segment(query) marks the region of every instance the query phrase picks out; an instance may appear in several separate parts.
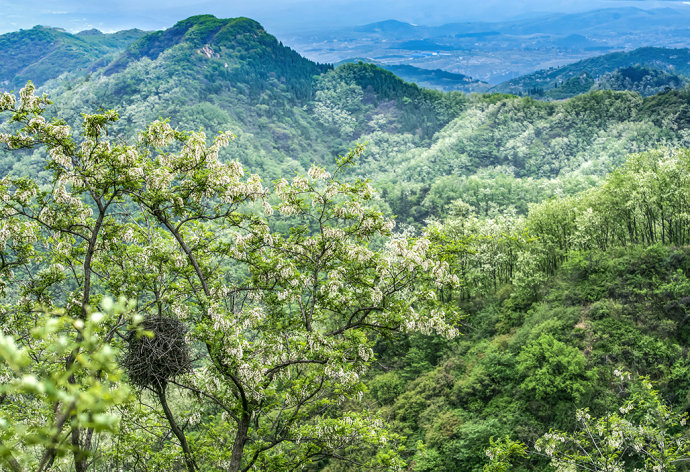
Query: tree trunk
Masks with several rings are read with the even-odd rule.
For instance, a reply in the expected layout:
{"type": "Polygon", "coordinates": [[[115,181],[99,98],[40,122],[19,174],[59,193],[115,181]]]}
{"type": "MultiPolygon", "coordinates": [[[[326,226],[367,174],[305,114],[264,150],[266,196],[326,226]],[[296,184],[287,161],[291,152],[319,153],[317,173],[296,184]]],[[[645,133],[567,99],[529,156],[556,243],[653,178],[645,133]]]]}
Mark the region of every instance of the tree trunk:
{"type": "Polygon", "coordinates": [[[197,469],[195,465],[191,451],[186,439],[184,432],[177,424],[167,402],[166,391],[167,384],[164,384],[156,390],[158,397],[172,431],[178,439],[183,450],[184,458],[187,469],[190,472],[195,472],[197,469]]]}
{"type": "MultiPolygon", "coordinates": [[[[23,468],[15,458],[9,450],[8,450],[5,457],[3,459],[5,463],[9,468],[10,472],[24,472],[23,468]]],[[[0,440],[0,446],[4,447],[2,440],[0,440]]]]}
{"type": "Polygon", "coordinates": [[[245,411],[243,413],[239,423],[237,432],[233,446],[228,472],[239,472],[241,469],[242,460],[245,444],[248,438],[248,433],[251,416],[245,411]]]}
{"type": "Polygon", "coordinates": [[[86,456],[83,450],[80,438],[81,434],[81,429],[77,426],[72,426],[71,433],[71,439],[72,445],[74,449],[73,456],[74,454],[74,466],[76,472],[87,472],[88,465],[86,456]]]}

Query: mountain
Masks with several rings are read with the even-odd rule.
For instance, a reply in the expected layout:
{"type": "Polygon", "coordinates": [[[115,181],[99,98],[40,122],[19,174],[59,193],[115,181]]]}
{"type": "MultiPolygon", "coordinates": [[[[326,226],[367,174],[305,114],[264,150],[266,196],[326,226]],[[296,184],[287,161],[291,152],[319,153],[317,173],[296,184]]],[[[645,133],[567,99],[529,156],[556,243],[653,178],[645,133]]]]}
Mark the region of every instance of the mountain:
{"type": "MultiPolygon", "coordinates": [[[[310,61],[282,44],[258,23],[248,18],[218,19],[208,14],[185,19],[166,30],[147,34],[131,44],[126,50],[104,67],[87,76],[46,89],[64,112],[63,117],[76,126],[81,122],[81,114],[101,108],[117,108],[121,116],[118,132],[129,137],[146,123],[161,117],[169,117],[174,125],[186,129],[204,128],[209,134],[231,129],[237,136],[225,157],[238,156],[244,164],[270,178],[305,170],[314,162],[330,164],[335,156],[346,152],[355,140],[377,130],[411,136],[414,143],[421,145],[458,115],[464,99],[460,94],[445,95],[407,83],[390,72],[370,64],[345,64],[336,69],[331,66],[310,61]]],[[[0,174],[8,169],[0,163],[0,174]]],[[[20,164],[9,162],[10,168],[20,164]]]]}
{"type": "MultiPolygon", "coordinates": [[[[46,89],[67,121],[77,127],[84,113],[103,108],[116,108],[121,116],[117,132],[130,137],[147,123],[164,116],[181,129],[203,129],[209,134],[229,130],[238,135],[222,158],[237,158],[250,169],[270,179],[306,170],[313,162],[327,166],[359,141],[368,143],[361,162],[352,172],[374,180],[391,212],[407,223],[418,224],[428,218],[443,215],[452,201],[461,200],[486,216],[508,206],[518,213],[526,212],[528,205],[562,192],[571,193],[590,186],[623,161],[628,153],[688,141],[681,131],[689,125],[686,91],[643,98],[626,92],[593,91],[564,102],[549,103],[499,94],[470,96],[423,89],[374,64],[348,63],[336,67],[312,62],[282,44],[256,21],[246,18],[222,19],[204,15],[186,19],[165,30],[144,35],[108,64],[90,74],[46,89]],[[668,117],[672,117],[674,129],[668,127],[668,117]]],[[[633,63],[655,60],[655,67],[667,66],[665,72],[621,68],[632,54],[612,55],[619,60],[600,60],[599,70],[602,88],[663,88],[677,80],[671,71],[686,71],[688,51],[645,49],[634,55],[633,63]]],[[[462,83],[472,86],[471,78],[404,67],[393,70],[416,82],[434,81],[437,86],[462,83]]],[[[40,173],[33,160],[0,161],[0,173],[40,173]]],[[[595,80],[576,74],[559,92],[582,86],[581,92],[596,88],[595,80]]]]}
{"type": "Polygon", "coordinates": [[[353,63],[361,62],[374,64],[379,67],[389,71],[407,82],[416,84],[423,88],[429,88],[444,91],[454,91],[473,92],[482,91],[490,88],[486,83],[461,74],[452,73],[439,69],[430,70],[407,65],[388,64],[361,58],[354,58],[342,61],[338,64],[353,63]]]}
{"type": "Polygon", "coordinates": [[[123,50],[133,42],[144,36],[145,32],[135,29],[109,34],[104,34],[97,30],[82,31],[76,34],[71,34],[61,29],[42,26],[37,26],[31,29],[0,35],[0,90],[8,90],[20,88],[29,79],[40,85],[65,73],[84,72],[94,67],[123,50]]]}
{"type": "Polygon", "coordinates": [[[625,89],[639,91],[645,96],[660,92],[667,87],[673,89],[682,88],[688,81],[681,76],[690,77],[690,49],[676,49],[647,47],[629,51],[612,53],[583,60],[561,67],[542,70],[510,80],[492,88],[492,92],[509,93],[520,95],[526,94],[549,98],[567,98],[595,88],[621,90],[625,89]]]}
{"type": "MultiPolygon", "coordinates": [[[[77,128],[82,119],[81,114],[104,108],[116,108],[121,116],[116,132],[131,138],[148,123],[162,116],[181,129],[203,129],[210,135],[229,129],[238,136],[220,157],[239,159],[245,166],[269,179],[304,171],[313,163],[327,166],[357,143],[368,143],[360,163],[350,172],[373,180],[382,193],[382,203],[403,222],[416,225],[428,218],[444,215],[452,202],[461,200],[483,215],[491,215],[499,208],[525,213],[529,204],[563,193],[569,194],[587,188],[623,161],[628,153],[646,150],[664,144],[671,146],[688,142],[682,131],[689,125],[687,92],[674,92],[643,99],[628,92],[593,91],[564,102],[547,103],[501,94],[473,95],[422,89],[373,64],[351,63],[333,67],[308,60],[281,43],[256,22],[247,18],[221,19],[208,15],[186,18],[169,29],[144,35],[103,68],[66,83],[55,83],[44,89],[55,101],[61,116],[77,128]]],[[[38,174],[42,171],[36,158],[19,159],[0,158],[0,173],[38,174]]],[[[607,76],[609,83],[624,83],[638,74],[633,71],[607,76]]],[[[436,73],[436,83],[444,77],[436,73]]]]}
{"type": "Polygon", "coordinates": [[[392,19],[369,24],[353,28],[355,32],[383,34],[393,37],[409,37],[415,31],[416,27],[412,24],[392,19]]]}
{"type": "Polygon", "coordinates": [[[627,37],[643,33],[656,35],[661,30],[671,34],[681,34],[685,31],[689,14],[682,9],[666,8],[645,9],[633,7],[619,7],[598,9],[575,13],[551,13],[513,20],[490,23],[484,22],[452,23],[436,26],[417,28],[430,37],[434,37],[465,32],[473,33],[491,31],[514,36],[540,34],[554,35],[558,37],[577,35],[585,37],[607,37],[612,42],[622,39],[613,37],[623,35],[627,37]]]}
{"type": "Polygon", "coordinates": [[[668,29],[685,28],[688,16],[684,11],[671,8],[644,9],[632,7],[625,7],[621,8],[607,8],[578,13],[566,14],[553,14],[537,18],[503,23],[498,30],[506,33],[517,34],[580,34],[588,36],[591,32],[605,35],[638,33],[642,31],[655,32],[661,28],[668,29]]]}

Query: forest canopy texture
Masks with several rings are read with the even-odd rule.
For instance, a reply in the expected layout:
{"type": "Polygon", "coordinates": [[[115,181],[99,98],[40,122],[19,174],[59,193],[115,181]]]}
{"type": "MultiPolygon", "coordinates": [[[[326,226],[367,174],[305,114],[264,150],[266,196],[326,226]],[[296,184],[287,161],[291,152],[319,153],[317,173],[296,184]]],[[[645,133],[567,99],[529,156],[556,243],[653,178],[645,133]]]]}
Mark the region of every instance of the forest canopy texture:
{"type": "MultiPolygon", "coordinates": [[[[49,70],[43,96],[30,81],[18,92],[0,93],[0,469],[14,471],[360,471],[690,471],[687,413],[690,408],[690,149],[690,91],[593,90],[554,103],[503,94],[465,94],[425,90],[371,64],[319,65],[300,57],[248,18],[224,20],[205,15],[184,20],[164,32],[128,34],[126,48],[98,68],[60,76],[49,70]]],[[[607,80],[624,89],[626,81],[611,74],[607,80]]]]}

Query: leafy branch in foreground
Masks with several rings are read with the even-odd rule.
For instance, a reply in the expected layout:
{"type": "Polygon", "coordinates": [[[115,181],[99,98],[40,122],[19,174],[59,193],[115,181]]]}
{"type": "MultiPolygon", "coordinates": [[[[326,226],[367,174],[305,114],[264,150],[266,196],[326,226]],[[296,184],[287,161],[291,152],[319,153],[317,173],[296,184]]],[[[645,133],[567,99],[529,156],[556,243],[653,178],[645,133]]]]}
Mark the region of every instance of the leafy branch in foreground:
{"type": "Polygon", "coordinates": [[[111,343],[114,326],[128,324],[139,337],[143,334],[136,326],[140,320],[131,314],[131,307],[121,299],[117,304],[106,298],[102,303],[102,311],[88,311],[86,319],[69,317],[61,309],[37,314],[35,327],[30,330],[31,340],[17,340],[14,336],[0,334],[0,376],[4,379],[0,389],[0,458],[12,472],[28,470],[43,471],[54,470],[68,463],[67,453],[76,453],[85,455],[86,451],[75,451],[71,442],[70,429],[79,428],[96,433],[113,433],[117,431],[120,419],[113,407],[130,401],[131,390],[122,380],[122,371],[115,360],[119,352],[111,343]],[[55,359],[73,358],[68,368],[55,359]]]}

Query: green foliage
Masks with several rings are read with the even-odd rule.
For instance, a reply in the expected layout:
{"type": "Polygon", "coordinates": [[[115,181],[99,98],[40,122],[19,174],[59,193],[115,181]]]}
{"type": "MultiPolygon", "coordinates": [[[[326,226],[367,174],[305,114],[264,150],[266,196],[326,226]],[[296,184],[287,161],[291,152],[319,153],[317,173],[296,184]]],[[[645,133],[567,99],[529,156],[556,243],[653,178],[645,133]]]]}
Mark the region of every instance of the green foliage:
{"type": "MultiPolygon", "coordinates": [[[[660,394],[676,406],[669,414],[688,407],[687,354],[683,347],[688,335],[686,324],[687,309],[688,251],[681,234],[673,230],[686,225],[669,223],[685,217],[687,186],[684,181],[687,150],[663,150],[629,157],[629,162],[595,189],[576,196],[532,205],[526,218],[505,216],[502,220],[478,218],[460,203],[452,207],[456,214],[434,228],[434,236],[444,248],[451,268],[469,283],[459,292],[470,315],[469,338],[454,342],[444,348],[449,353],[422,368],[419,376],[403,385],[403,392],[393,404],[382,409],[396,415],[396,429],[408,437],[407,449],[411,455],[417,440],[425,443],[412,457],[418,470],[481,470],[483,453],[490,446],[489,437],[508,433],[528,445],[550,428],[571,432],[576,409],[589,407],[592,417],[602,417],[625,405],[626,398],[619,398],[610,375],[615,365],[659,380],[660,394]],[[437,439],[442,431],[449,431],[442,440],[437,439]],[[477,435],[482,430],[491,432],[487,436],[477,435]]],[[[380,362],[395,373],[412,368],[415,356],[383,352],[380,362]]],[[[541,455],[529,455],[524,464],[527,470],[550,470],[541,455]]],[[[638,467],[645,467],[638,455],[638,467]]]]}
{"type": "Polygon", "coordinates": [[[526,445],[520,442],[511,440],[509,436],[504,437],[506,438],[496,442],[492,437],[490,441],[490,446],[485,453],[489,459],[489,463],[485,464],[482,472],[507,472],[513,470],[513,460],[527,457],[526,445]]]}
{"type": "Polygon", "coordinates": [[[689,83],[688,79],[663,71],[636,66],[634,67],[621,68],[611,73],[603,75],[596,85],[596,89],[607,90],[625,90],[637,92],[644,96],[649,96],[672,90],[681,89],[689,83]]]}
{"type": "MultiPolygon", "coordinates": [[[[137,40],[120,57],[87,76],[49,86],[63,117],[72,127],[77,126],[84,111],[117,107],[120,112],[116,132],[131,137],[148,123],[163,116],[182,129],[233,130],[238,138],[220,155],[224,161],[236,157],[269,180],[307,170],[312,163],[330,167],[327,156],[345,153],[356,141],[369,143],[361,164],[348,172],[371,178],[382,193],[381,208],[388,209],[403,222],[420,226],[425,219],[445,216],[454,200],[461,199],[480,215],[493,215],[503,208],[526,214],[529,204],[594,187],[605,174],[623,162],[627,154],[663,146],[687,145],[688,105],[683,91],[643,99],[632,93],[595,92],[564,102],[543,103],[499,94],[466,96],[459,93],[445,93],[418,88],[371,64],[345,64],[335,69],[308,61],[280,43],[257,23],[247,18],[223,19],[203,15],[183,20],[168,30],[151,33],[137,40]]],[[[42,171],[40,153],[27,151],[21,158],[0,158],[0,174],[36,175],[42,171]]],[[[94,34],[78,36],[84,41],[100,37],[94,34]]]]}
{"type": "MultiPolygon", "coordinates": [[[[445,91],[460,91],[467,92],[483,90],[489,87],[486,83],[472,78],[466,75],[454,73],[439,69],[429,69],[421,68],[406,64],[390,64],[376,63],[376,65],[389,71],[407,82],[414,83],[423,88],[440,90],[445,91]]],[[[372,62],[367,59],[362,62],[372,62]]],[[[346,62],[352,62],[355,60],[349,60],[346,62]]]]}
{"type": "MultiPolygon", "coordinates": [[[[116,305],[110,298],[102,301],[103,312],[89,311],[85,319],[68,317],[63,311],[50,311],[37,314],[30,332],[31,338],[29,342],[18,337],[23,331],[18,325],[13,329],[17,335],[0,335],[0,372],[4,380],[0,392],[0,458],[12,471],[29,470],[48,470],[54,467],[64,467],[71,462],[66,454],[74,451],[66,433],[71,428],[83,428],[98,434],[112,434],[118,431],[121,419],[115,408],[132,400],[130,388],[122,381],[122,372],[116,361],[119,356],[118,346],[112,342],[113,331],[120,323],[129,323],[135,334],[142,336],[141,330],[134,329],[141,318],[131,315],[132,308],[122,299],[116,305]],[[65,364],[55,360],[66,359],[65,364]]],[[[8,308],[2,308],[2,313],[6,318],[8,308]]]]}
{"type": "Polygon", "coordinates": [[[51,79],[56,79],[64,74],[69,74],[73,80],[78,73],[85,74],[88,69],[104,63],[126,48],[131,43],[146,34],[139,30],[129,30],[108,34],[104,34],[96,30],[84,31],[75,35],[60,29],[41,26],[35,26],[34,28],[0,35],[0,90],[15,90],[22,86],[31,78],[37,85],[42,85],[51,79]]]}
{"type": "MultiPolygon", "coordinates": [[[[378,337],[406,333],[457,337],[459,312],[437,293],[450,293],[459,283],[428,234],[392,233],[395,223],[373,205],[375,192],[367,180],[342,178],[363,150],[359,146],[337,159],[334,173],[313,165],[306,174],[277,180],[269,191],[256,174],[246,174],[239,162],[220,163],[218,154],[234,137],[223,132],[209,145],[204,132],[180,132],[159,119],[141,131],[133,145],[111,133],[119,118],[115,111],[83,116],[82,133],[77,138],[63,121],[43,118],[49,99],[36,96],[30,83],[16,96],[0,95],[0,110],[12,113],[0,140],[10,149],[47,147],[46,169],[52,174],[50,184],[42,187],[30,177],[0,179],[0,213],[2,220],[0,271],[7,276],[10,312],[5,322],[14,326],[29,352],[35,348],[26,336],[38,307],[64,305],[78,332],[88,320],[91,304],[109,305],[103,298],[106,292],[136,300],[135,309],[154,339],[143,339],[129,332],[121,316],[101,339],[107,349],[117,337],[127,340],[128,352],[123,360],[138,403],[150,405],[155,414],[142,413],[135,404],[122,408],[122,439],[146,445],[133,456],[123,456],[117,449],[133,446],[96,441],[102,431],[92,422],[70,422],[68,436],[71,467],[85,472],[90,454],[101,467],[137,468],[139,461],[157,464],[174,463],[189,470],[290,470],[334,458],[355,461],[367,468],[401,470],[400,440],[375,413],[353,411],[365,389],[362,379],[375,357],[373,348],[378,337]],[[170,399],[183,392],[191,398],[189,406],[198,418],[192,429],[179,425],[180,410],[171,408],[170,399]],[[193,363],[188,356],[193,346],[198,356],[193,363]],[[356,455],[366,448],[372,456],[356,455]],[[155,433],[163,428],[163,440],[155,433]]],[[[57,352],[56,369],[78,389],[89,389],[70,368],[81,354],[66,341],[66,348],[57,352]]],[[[102,411],[79,399],[87,417],[102,411]]],[[[111,362],[98,371],[107,376],[114,368],[114,357],[103,354],[111,362]]],[[[3,409],[12,422],[17,412],[3,409]]],[[[93,391],[107,399],[109,394],[102,389],[93,391]]],[[[113,375],[116,386],[126,385],[113,375]]]]}
{"type": "MultiPolygon", "coordinates": [[[[629,387],[632,391],[631,398],[616,412],[608,412],[605,417],[593,418],[587,409],[577,411],[577,431],[573,433],[551,431],[538,440],[535,446],[536,451],[545,455],[551,459],[551,465],[558,471],[569,471],[575,469],[602,471],[636,470],[653,471],[676,471],[679,464],[688,460],[690,453],[690,444],[682,430],[687,421],[687,414],[677,414],[665,403],[647,378],[641,378],[639,384],[629,387]]],[[[630,378],[630,373],[615,372],[625,381],[630,378]]]]}
{"type": "MultiPolygon", "coordinates": [[[[17,348],[3,351],[7,370],[39,345],[46,347],[32,361],[63,384],[72,350],[65,347],[53,363],[44,360],[56,339],[90,353],[74,324],[87,323],[92,310],[106,313],[105,293],[136,300],[131,316],[177,321],[173,345],[186,355],[183,368],[166,370],[147,363],[152,381],[136,382],[118,369],[121,338],[136,348],[167,345],[162,338],[137,338],[122,317],[95,329],[101,346],[113,354],[95,377],[90,363],[63,391],[101,392],[105,403],[84,401],[84,410],[119,420],[102,429],[89,414],[62,425],[63,443],[22,443],[25,431],[8,426],[2,443],[18,462],[39,463],[42,450],[54,450],[55,462],[85,472],[88,459],[97,470],[322,470],[332,472],[364,468],[423,471],[550,470],[545,457],[522,452],[550,428],[574,438],[585,407],[593,429],[614,417],[648,429],[650,451],[664,438],[681,440],[682,424],[661,433],[641,411],[681,421],[661,396],[682,411],[690,405],[690,361],[687,354],[690,265],[687,243],[690,152],[678,148],[690,144],[688,90],[645,97],[629,92],[595,91],[561,102],[543,102],[501,94],[464,96],[424,90],[370,64],[349,64],[334,68],[304,60],[247,18],[223,20],[203,14],[142,38],[103,70],[65,84],[52,83],[57,108],[27,85],[19,97],[0,95],[0,139],[12,152],[0,154],[0,290],[7,307],[0,316],[17,348]],[[629,417],[616,413],[630,399],[619,397],[610,372],[616,368],[654,377],[660,389],[654,400],[629,390],[639,402],[629,417]],[[35,340],[30,333],[49,319],[58,319],[59,331],[35,340]],[[180,132],[201,127],[208,131],[231,129],[208,144],[205,131],[180,132]],[[82,111],[116,106],[120,111],[81,116],[82,111]],[[244,166],[276,181],[267,187],[244,166]],[[397,214],[404,227],[395,232],[389,214],[397,214]],[[100,383],[123,395],[112,399],[100,383]],[[326,156],[344,154],[334,165],[326,156]]],[[[6,402],[0,405],[10,424],[30,425],[52,434],[61,410],[39,393],[24,392],[22,404],[35,418],[6,402]]],[[[629,79],[648,87],[673,78],[634,69],[607,75],[610,88],[629,79]]],[[[593,81],[578,74],[556,90],[568,94],[591,88],[593,81]]],[[[636,455],[635,468],[648,466],[636,455]]]]}
{"type": "Polygon", "coordinates": [[[573,400],[577,402],[578,398],[585,392],[585,386],[589,379],[586,370],[586,359],[579,350],[569,346],[555,339],[550,335],[544,334],[536,340],[522,349],[517,358],[517,365],[519,373],[524,379],[521,385],[527,394],[539,400],[546,400],[553,402],[573,400]]]}
{"type": "Polygon", "coordinates": [[[461,199],[480,215],[494,215],[499,207],[525,214],[529,205],[555,196],[572,195],[596,185],[604,175],[624,162],[628,154],[667,145],[672,146],[687,146],[687,137],[680,126],[687,121],[687,106],[684,92],[669,92],[670,98],[662,100],[663,95],[643,99],[639,95],[626,92],[597,91],[562,102],[545,103],[523,98],[500,96],[473,96],[459,116],[434,135],[431,144],[404,151],[399,157],[394,154],[384,165],[376,160],[363,169],[375,175],[393,169],[393,175],[384,177],[383,192],[393,212],[409,223],[422,221],[430,216],[445,217],[452,200],[461,199]],[[669,112],[664,116],[658,114],[662,106],[669,112]]]}

